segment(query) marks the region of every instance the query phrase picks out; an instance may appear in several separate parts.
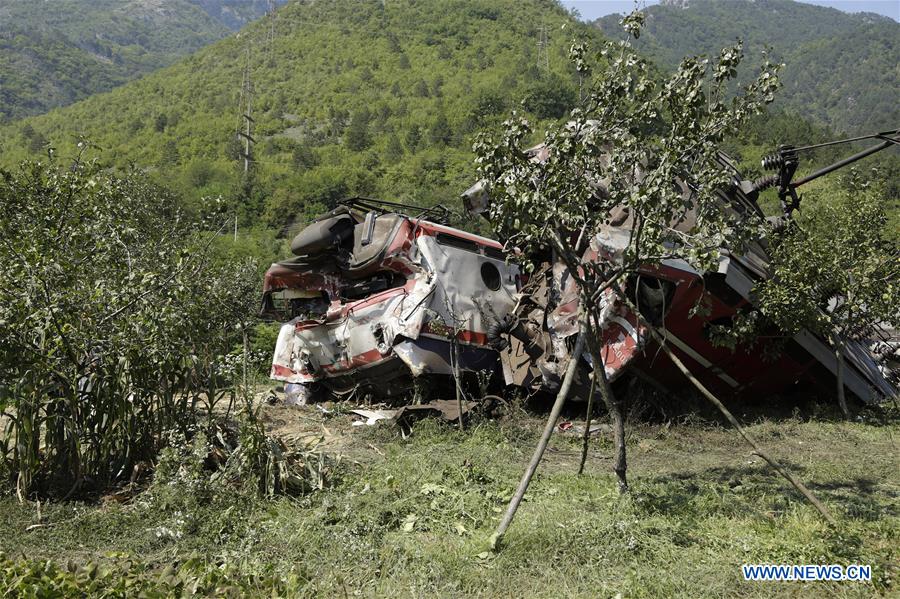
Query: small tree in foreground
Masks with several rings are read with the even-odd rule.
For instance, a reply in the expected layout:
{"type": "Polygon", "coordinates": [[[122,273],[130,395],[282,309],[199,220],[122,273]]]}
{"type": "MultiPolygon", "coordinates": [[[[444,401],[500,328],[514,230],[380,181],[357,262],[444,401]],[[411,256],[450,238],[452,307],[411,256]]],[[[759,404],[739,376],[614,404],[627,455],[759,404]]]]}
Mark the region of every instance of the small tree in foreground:
{"type": "MultiPolygon", "coordinates": [[[[607,381],[599,339],[600,312],[616,295],[625,302],[624,284],[639,269],[673,258],[683,259],[703,271],[716,266],[723,246],[739,252],[746,241],[764,235],[764,221],[753,211],[741,211],[722,198],[734,175],[719,160],[719,145],[771,101],[778,84],[778,66],[766,61],[755,80],[734,97],[727,97],[742,58],[741,44],[723,49],[715,61],[686,57],[676,72],[659,82],[651,77],[648,64],[632,52],[628,42],[607,43],[592,61],[584,44],[573,44],[569,53],[579,74],[592,76],[585,98],[565,125],[550,128],[543,137],[547,158],[538,161],[522,150],[533,140],[531,125],[515,115],[497,136],[482,134],[475,143],[479,172],[490,188],[490,217],[499,236],[528,256],[552,251],[555,260],[563,261],[578,288],[580,330],[568,369],[543,436],[494,541],[502,537],[540,459],[572,381],[582,346],[587,348],[594,365],[594,381],[612,416],[616,447],[615,469],[621,491],[627,491],[624,428],[620,409],[607,381]],[[612,261],[581,261],[589,241],[622,213],[634,220],[625,249],[612,261]],[[696,224],[689,228],[675,226],[693,214],[696,224]]],[[[642,13],[634,12],[622,21],[627,32],[638,38],[643,19],[642,13]]]]}
{"type": "Polygon", "coordinates": [[[852,175],[847,188],[838,190],[830,197],[806,198],[803,211],[771,245],[773,276],[756,287],[760,311],[783,332],[790,335],[806,328],[828,339],[835,353],[838,402],[845,417],[850,417],[844,390],[844,348],[846,340],[869,333],[872,326],[878,324],[900,327],[900,258],[896,245],[886,239],[886,215],[879,195],[852,175]]]}

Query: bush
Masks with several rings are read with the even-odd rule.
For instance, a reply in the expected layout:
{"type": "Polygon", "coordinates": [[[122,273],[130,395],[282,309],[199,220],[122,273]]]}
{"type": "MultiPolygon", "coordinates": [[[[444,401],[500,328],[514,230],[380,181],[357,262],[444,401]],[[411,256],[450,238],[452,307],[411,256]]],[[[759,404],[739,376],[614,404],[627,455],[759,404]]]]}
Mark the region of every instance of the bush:
{"type": "Polygon", "coordinates": [[[534,81],[529,87],[523,100],[524,107],[540,119],[557,119],[563,117],[569,110],[575,106],[578,100],[576,91],[572,85],[556,74],[534,81]]]}
{"type": "Polygon", "coordinates": [[[121,597],[144,596],[157,597],[192,596],[214,596],[237,597],[258,593],[263,587],[276,596],[292,596],[300,592],[306,581],[293,574],[286,577],[267,570],[251,576],[241,572],[239,567],[212,563],[198,556],[194,556],[161,570],[155,570],[124,555],[116,555],[110,563],[90,562],[80,565],[70,562],[65,565],[52,561],[40,561],[24,558],[13,560],[0,553],[0,586],[13,596],[38,597],[81,597],[88,596],[121,597]]]}
{"type": "Polygon", "coordinates": [[[235,345],[255,308],[256,265],[250,262],[218,263],[210,260],[210,246],[216,235],[188,222],[172,196],[134,172],[118,178],[104,173],[96,163],[65,169],[52,165],[24,164],[17,173],[0,172],[0,364],[0,411],[8,423],[0,444],[0,464],[14,477],[20,498],[34,493],[72,490],[89,482],[101,484],[129,476],[136,465],[151,460],[164,442],[164,431],[189,428],[196,420],[199,405],[212,412],[214,402],[232,382],[216,374],[216,362],[235,345]]]}

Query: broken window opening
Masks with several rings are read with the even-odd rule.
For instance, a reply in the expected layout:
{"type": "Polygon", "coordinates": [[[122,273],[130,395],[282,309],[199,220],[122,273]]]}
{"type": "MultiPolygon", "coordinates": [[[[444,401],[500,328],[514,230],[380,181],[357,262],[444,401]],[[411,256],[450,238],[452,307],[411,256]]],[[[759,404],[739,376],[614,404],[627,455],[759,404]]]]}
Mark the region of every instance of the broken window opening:
{"type": "Polygon", "coordinates": [[[315,320],[323,318],[330,304],[330,299],[326,292],[319,290],[278,289],[264,294],[262,310],[262,316],[268,319],[287,321],[299,318],[306,320],[315,320]]]}
{"type": "Polygon", "coordinates": [[[317,319],[323,317],[327,311],[330,303],[327,293],[319,291],[314,297],[298,298],[294,298],[290,299],[290,314],[291,318],[301,318],[307,320],[317,319]]]}
{"type": "Polygon", "coordinates": [[[482,263],[480,271],[482,281],[489,290],[496,291],[500,289],[502,282],[501,274],[498,268],[493,263],[485,261],[487,262],[482,263]]]}
{"type": "Polygon", "coordinates": [[[342,300],[354,301],[366,298],[376,293],[390,289],[401,287],[405,284],[407,279],[403,276],[392,272],[380,272],[361,280],[350,282],[341,288],[340,292],[342,300]]]}
{"type": "Polygon", "coordinates": [[[639,307],[642,315],[655,326],[661,326],[666,313],[671,306],[676,286],[671,282],[644,274],[630,278],[627,285],[627,294],[636,300],[635,305],[639,307]]]}

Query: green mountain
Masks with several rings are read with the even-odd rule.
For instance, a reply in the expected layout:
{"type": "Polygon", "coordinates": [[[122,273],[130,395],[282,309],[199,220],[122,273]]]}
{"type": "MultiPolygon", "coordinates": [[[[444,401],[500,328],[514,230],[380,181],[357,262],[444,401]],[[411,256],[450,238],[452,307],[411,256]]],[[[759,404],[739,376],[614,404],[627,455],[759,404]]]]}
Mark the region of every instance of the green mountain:
{"type": "Polygon", "coordinates": [[[101,159],[121,167],[134,162],[193,200],[206,196],[223,195],[228,210],[240,210],[242,222],[257,222],[261,214],[271,226],[283,226],[332,204],[336,199],[356,192],[419,203],[452,202],[473,180],[471,142],[477,129],[498,122],[522,101],[521,109],[537,120],[561,118],[577,97],[577,83],[565,54],[574,36],[599,38],[599,31],[575,20],[552,0],[375,0],[346,2],[291,2],[278,10],[273,20],[254,21],[239,33],[202,49],[172,66],[70,106],[0,128],[0,163],[10,166],[27,155],[40,155],[48,142],[63,161],[74,157],[79,136],[102,148],[101,159]],[[244,177],[240,142],[235,133],[242,122],[242,80],[249,57],[254,158],[249,177],[244,177]],[[543,26],[550,32],[545,60],[539,60],[538,33],[543,26]]]}
{"type": "MultiPolygon", "coordinates": [[[[771,46],[773,57],[786,63],[783,73],[784,88],[775,104],[815,122],[848,133],[866,133],[900,127],[900,104],[897,100],[900,80],[900,24],[886,17],[870,13],[846,14],[834,9],[785,0],[665,0],[660,4],[646,8],[646,25],[635,47],[665,68],[674,68],[683,56],[693,54],[713,55],[725,45],[743,38],[748,62],[758,61],[765,46],[771,46]]],[[[620,37],[619,15],[608,15],[594,24],[607,34],[620,37]]]]}
{"type": "Polygon", "coordinates": [[[266,12],[267,0],[0,0],[0,122],[45,112],[51,108],[66,105],[95,93],[105,91],[132,79],[167,65],[224,36],[266,12]]]}

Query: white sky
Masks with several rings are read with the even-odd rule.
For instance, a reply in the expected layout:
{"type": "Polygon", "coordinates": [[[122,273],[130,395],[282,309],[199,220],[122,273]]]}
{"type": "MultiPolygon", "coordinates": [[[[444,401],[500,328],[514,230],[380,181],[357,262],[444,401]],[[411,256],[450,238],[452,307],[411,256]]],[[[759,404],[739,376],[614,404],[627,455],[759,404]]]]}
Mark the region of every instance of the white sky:
{"type": "MultiPolygon", "coordinates": [[[[804,3],[830,7],[846,12],[871,12],[890,17],[896,21],[900,21],[900,0],[797,0],[804,3]]],[[[634,9],[637,3],[633,0],[562,0],[562,4],[568,8],[577,8],[583,20],[593,20],[611,13],[627,13],[634,9]]],[[[640,7],[658,4],[658,0],[640,0],[640,7]]],[[[729,0],[720,0],[727,3],[729,0]]]]}

